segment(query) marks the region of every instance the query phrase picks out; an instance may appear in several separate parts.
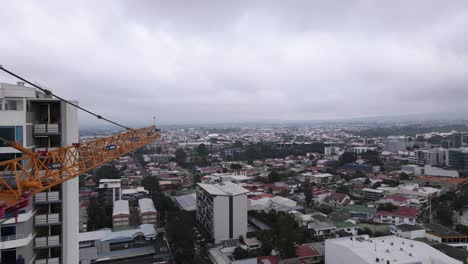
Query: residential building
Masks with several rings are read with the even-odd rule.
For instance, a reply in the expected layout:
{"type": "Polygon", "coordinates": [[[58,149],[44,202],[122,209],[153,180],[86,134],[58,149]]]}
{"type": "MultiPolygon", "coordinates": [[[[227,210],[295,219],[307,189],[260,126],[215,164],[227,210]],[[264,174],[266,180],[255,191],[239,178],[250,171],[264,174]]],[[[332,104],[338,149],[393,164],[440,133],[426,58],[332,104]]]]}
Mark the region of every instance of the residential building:
{"type": "Polygon", "coordinates": [[[433,248],[427,244],[422,242],[401,238],[394,236],[387,236],[375,238],[370,238],[366,235],[362,236],[358,236],[332,239],[325,240],[325,264],[344,264],[351,263],[370,264],[381,263],[385,264],[392,263],[406,263],[431,264],[435,263],[442,264],[462,264],[462,262],[452,258],[433,248]]]}
{"type": "Polygon", "coordinates": [[[247,211],[248,207],[247,196],[248,190],[234,183],[228,181],[216,184],[208,184],[198,183],[196,195],[197,201],[197,209],[196,216],[198,225],[216,242],[232,239],[236,239],[240,236],[246,237],[247,229],[247,211]]]}
{"type": "MultiPolygon", "coordinates": [[[[78,187],[78,179],[73,179],[38,194],[29,201],[28,207],[19,210],[17,220],[9,219],[0,224],[0,231],[2,237],[0,263],[14,263],[18,260],[25,263],[78,263],[79,202],[78,187]]],[[[0,83],[0,136],[5,139],[18,142],[24,147],[32,151],[44,154],[59,147],[71,145],[78,141],[77,109],[72,106],[39,91],[34,88],[26,87],[23,82],[16,85],[0,83]]],[[[2,141],[0,145],[0,161],[8,160],[21,157],[22,153],[8,146],[2,141]]]]}
{"type": "Polygon", "coordinates": [[[128,200],[118,200],[114,202],[113,206],[112,223],[112,227],[116,229],[121,228],[125,228],[129,226],[130,213],[128,200]]]}
{"type": "Polygon", "coordinates": [[[336,232],[337,228],[334,224],[328,222],[322,221],[315,221],[307,224],[307,228],[310,229],[315,237],[334,237],[336,232]]]}
{"type": "Polygon", "coordinates": [[[307,173],[302,173],[299,177],[298,175],[298,180],[302,182],[312,183],[319,184],[329,184],[334,182],[334,175],[327,173],[313,174],[309,172],[307,173]]]}
{"type": "Polygon", "coordinates": [[[452,229],[439,224],[425,224],[426,232],[426,238],[429,240],[434,241],[452,246],[452,247],[461,248],[468,251],[468,236],[461,233],[452,229]]]}
{"type": "Polygon", "coordinates": [[[316,264],[323,263],[324,258],[323,253],[320,253],[314,246],[315,242],[310,244],[305,244],[301,245],[296,248],[296,255],[298,259],[299,263],[316,264]]]}
{"type": "Polygon", "coordinates": [[[138,228],[116,231],[107,228],[95,231],[79,233],[79,260],[81,264],[98,263],[113,263],[124,260],[131,260],[137,263],[165,263],[171,260],[171,254],[169,246],[165,239],[158,239],[154,225],[150,224],[142,224],[138,228]]]}
{"type": "Polygon", "coordinates": [[[419,212],[417,208],[411,208],[403,206],[399,207],[394,211],[381,211],[377,213],[374,217],[374,221],[378,223],[391,224],[395,225],[404,224],[415,224],[418,213],[419,212]]]}
{"type": "Polygon", "coordinates": [[[443,166],[447,165],[448,157],[448,153],[447,149],[443,148],[431,148],[433,149],[428,149],[416,150],[414,153],[414,162],[419,165],[443,166]]]}
{"type": "Polygon", "coordinates": [[[336,208],[339,208],[347,205],[351,203],[352,201],[349,195],[341,193],[332,193],[326,199],[328,206],[336,208]]]}
{"type": "Polygon", "coordinates": [[[376,201],[380,199],[384,196],[384,191],[379,189],[364,188],[361,190],[361,194],[364,199],[370,201],[376,201]]]}
{"type": "Polygon", "coordinates": [[[426,229],[418,225],[412,224],[401,224],[399,225],[391,226],[390,229],[391,233],[399,237],[410,239],[423,238],[427,237],[426,236],[426,229]]]}
{"type": "Polygon", "coordinates": [[[144,224],[151,224],[156,225],[157,223],[157,216],[158,214],[156,210],[152,199],[147,198],[143,198],[138,200],[140,211],[140,215],[141,223],[144,224]]]}
{"type": "Polygon", "coordinates": [[[326,156],[339,155],[341,154],[341,148],[339,147],[325,147],[324,149],[324,153],[326,156]]]}
{"type": "Polygon", "coordinates": [[[99,201],[106,204],[112,204],[116,201],[122,199],[121,184],[121,179],[101,179],[99,182],[99,186],[98,193],[99,201]]]}
{"type": "Polygon", "coordinates": [[[449,149],[448,152],[448,158],[447,165],[451,168],[460,171],[468,171],[468,148],[460,148],[458,149],[449,149]]]}
{"type": "MultiPolygon", "coordinates": [[[[144,187],[139,186],[139,187],[127,189],[122,189],[121,192],[121,199],[127,200],[130,199],[139,199],[148,197],[149,191],[144,189],[144,187]]],[[[118,192],[119,192],[118,188],[117,191],[118,192]]]]}

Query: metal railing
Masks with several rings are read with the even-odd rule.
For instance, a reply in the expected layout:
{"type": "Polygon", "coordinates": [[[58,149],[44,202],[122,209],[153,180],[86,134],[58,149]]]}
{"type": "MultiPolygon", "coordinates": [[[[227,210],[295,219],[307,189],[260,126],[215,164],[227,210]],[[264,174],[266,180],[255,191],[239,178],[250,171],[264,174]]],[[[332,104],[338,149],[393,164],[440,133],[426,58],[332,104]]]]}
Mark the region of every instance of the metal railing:
{"type": "Polygon", "coordinates": [[[39,193],[35,195],[35,202],[43,202],[56,201],[60,201],[60,193],[57,191],[53,192],[45,192],[39,193]]]}
{"type": "Polygon", "coordinates": [[[36,215],[35,218],[35,224],[38,225],[52,224],[56,224],[60,223],[60,214],[58,213],[54,214],[48,214],[36,215]]]}
{"type": "Polygon", "coordinates": [[[59,124],[35,124],[34,127],[34,134],[47,134],[51,133],[52,134],[56,134],[60,133],[60,128],[59,124]]]}
{"type": "Polygon", "coordinates": [[[0,238],[0,242],[10,241],[14,240],[23,239],[29,236],[26,234],[15,234],[17,235],[5,236],[1,236],[0,238]]]}
{"type": "Polygon", "coordinates": [[[38,248],[48,247],[55,246],[59,246],[60,244],[60,236],[51,236],[47,237],[41,237],[35,238],[35,247],[38,248]]]}
{"type": "Polygon", "coordinates": [[[45,259],[39,259],[35,260],[34,264],[59,264],[60,262],[60,258],[47,258],[45,259]]]}

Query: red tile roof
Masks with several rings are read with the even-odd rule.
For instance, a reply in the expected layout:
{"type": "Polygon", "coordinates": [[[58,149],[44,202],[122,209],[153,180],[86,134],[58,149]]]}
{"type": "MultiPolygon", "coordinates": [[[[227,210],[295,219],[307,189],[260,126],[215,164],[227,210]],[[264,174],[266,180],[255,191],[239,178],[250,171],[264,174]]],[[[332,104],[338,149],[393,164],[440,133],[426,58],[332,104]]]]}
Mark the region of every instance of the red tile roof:
{"type": "Polygon", "coordinates": [[[303,245],[296,248],[296,256],[299,258],[306,258],[311,257],[318,256],[321,254],[314,249],[309,246],[305,245],[303,245]]]}
{"type": "Polygon", "coordinates": [[[278,264],[280,260],[281,259],[277,256],[262,256],[257,258],[259,262],[259,263],[266,264],[278,264]]]}
{"type": "Polygon", "coordinates": [[[347,194],[339,193],[333,193],[327,198],[330,200],[336,200],[341,202],[345,199],[349,197],[348,196],[347,194]]]}
{"type": "Polygon", "coordinates": [[[408,198],[402,196],[396,195],[389,195],[385,197],[384,198],[384,199],[388,199],[393,200],[397,202],[401,202],[400,203],[404,202],[408,200],[408,198]]]}
{"type": "Polygon", "coordinates": [[[395,216],[412,218],[416,218],[418,213],[418,209],[417,208],[413,208],[402,206],[397,208],[399,209],[396,211],[390,212],[392,211],[381,211],[375,216],[395,216]]]}

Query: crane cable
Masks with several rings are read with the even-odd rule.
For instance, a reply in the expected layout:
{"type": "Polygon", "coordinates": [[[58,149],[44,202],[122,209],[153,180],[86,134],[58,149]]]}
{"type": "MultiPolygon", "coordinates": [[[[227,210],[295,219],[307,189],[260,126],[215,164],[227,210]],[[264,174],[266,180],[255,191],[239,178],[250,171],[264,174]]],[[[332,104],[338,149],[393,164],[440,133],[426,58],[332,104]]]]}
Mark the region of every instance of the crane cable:
{"type": "Polygon", "coordinates": [[[42,91],[47,95],[48,95],[52,96],[56,98],[89,114],[92,115],[101,120],[103,120],[115,125],[123,128],[127,130],[134,130],[131,128],[123,125],[111,120],[104,117],[82,107],[55,94],[53,93],[49,90],[39,86],[16,74],[6,69],[1,65],[0,66],[0,70],[1,70],[15,77],[32,86],[42,91]]]}

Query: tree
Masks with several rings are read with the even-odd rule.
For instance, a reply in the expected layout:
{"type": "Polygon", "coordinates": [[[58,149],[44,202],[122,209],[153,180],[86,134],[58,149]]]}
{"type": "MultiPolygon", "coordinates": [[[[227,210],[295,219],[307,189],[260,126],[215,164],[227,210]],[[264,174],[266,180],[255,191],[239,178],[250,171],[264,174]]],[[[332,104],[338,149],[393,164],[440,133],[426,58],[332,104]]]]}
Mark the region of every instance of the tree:
{"type": "Polygon", "coordinates": [[[304,186],[304,190],[305,202],[307,206],[311,206],[313,199],[313,195],[311,187],[309,182],[306,182],[304,186]]]}
{"type": "Polygon", "coordinates": [[[233,258],[236,260],[238,260],[245,259],[250,257],[249,251],[246,250],[240,247],[236,247],[234,250],[233,254],[233,258]]]}
{"type": "Polygon", "coordinates": [[[443,206],[443,205],[439,207],[437,211],[437,218],[442,225],[448,226],[452,226],[453,223],[452,218],[452,209],[447,205],[443,206]]]}
{"type": "Polygon", "coordinates": [[[387,204],[382,204],[378,206],[378,211],[394,211],[399,208],[397,207],[399,206],[396,206],[390,203],[385,203],[387,204]]]}
{"type": "Polygon", "coordinates": [[[102,179],[119,179],[121,176],[121,172],[114,167],[116,166],[108,165],[104,165],[97,169],[95,174],[96,184],[99,184],[99,181],[102,179]]]}
{"type": "Polygon", "coordinates": [[[402,180],[410,180],[409,175],[403,172],[401,172],[399,176],[399,179],[402,180]]]}
{"type": "Polygon", "coordinates": [[[160,192],[160,187],[158,178],[153,176],[147,176],[142,179],[141,184],[144,188],[145,189],[152,193],[160,192]]]}
{"type": "Polygon", "coordinates": [[[272,183],[277,182],[281,180],[281,176],[279,174],[276,170],[272,170],[268,176],[268,182],[272,183]]]}
{"type": "Polygon", "coordinates": [[[168,239],[172,246],[174,259],[176,263],[191,263],[193,259],[194,255],[193,226],[193,222],[192,217],[190,213],[186,211],[176,211],[172,212],[169,212],[168,216],[167,231],[168,239]]]}
{"type": "Polygon", "coordinates": [[[242,169],[242,165],[237,163],[231,163],[230,165],[230,169],[233,170],[238,170],[242,169]]]}
{"type": "Polygon", "coordinates": [[[104,206],[99,204],[96,197],[91,197],[89,203],[87,210],[88,219],[87,224],[87,229],[88,231],[92,231],[111,226],[112,220],[111,216],[112,212],[111,211],[108,215],[109,209],[104,206]]]}
{"type": "Polygon", "coordinates": [[[340,158],[340,162],[342,165],[348,163],[354,163],[357,159],[357,157],[355,153],[353,152],[344,152],[340,158]]]}
{"type": "Polygon", "coordinates": [[[370,185],[371,183],[370,179],[368,178],[366,178],[366,180],[364,182],[365,185],[370,185]]]}
{"type": "Polygon", "coordinates": [[[175,153],[175,160],[177,163],[177,164],[181,165],[185,164],[187,157],[187,155],[183,149],[179,148],[178,148],[175,153]]]}
{"type": "Polygon", "coordinates": [[[206,144],[200,144],[195,150],[194,162],[195,164],[203,166],[208,164],[208,150],[205,145],[206,144]]]}
{"type": "Polygon", "coordinates": [[[236,140],[232,146],[234,148],[243,148],[243,143],[241,141],[237,140],[237,142],[236,140]]]}
{"type": "Polygon", "coordinates": [[[336,190],[337,193],[341,193],[348,194],[349,192],[349,187],[345,185],[340,185],[336,190]]]}

